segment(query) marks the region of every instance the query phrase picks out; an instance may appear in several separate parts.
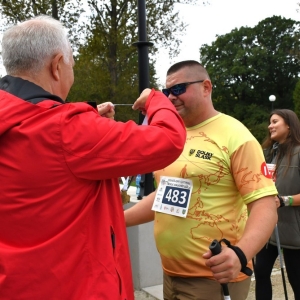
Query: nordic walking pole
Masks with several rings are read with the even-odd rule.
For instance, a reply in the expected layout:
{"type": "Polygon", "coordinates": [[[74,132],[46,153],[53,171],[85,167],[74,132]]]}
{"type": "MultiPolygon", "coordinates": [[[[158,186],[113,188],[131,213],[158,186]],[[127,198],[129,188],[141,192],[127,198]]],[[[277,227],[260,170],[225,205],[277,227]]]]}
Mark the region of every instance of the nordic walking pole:
{"type": "Polygon", "coordinates": [[[276,223],[275,230],[276,241],[278,252],[280,263],[282,277],[284,290],[285,298],[287,300],[288,300],[288,296],[287,293],[285,277],[284,273],[283,262],[281,250],[279,235],[278,230],[277,224],[276,223]]]}
{"type": "Polygon", "coordinates": [[[252,260],[253,268],[254,278],[255,276],[255,260],[253,256],[252,260]]]}
{"type": "MultiPolygon", "coordinates": [[[[221,245],[217,240],[213,240],[209,247],[209,248],[214,256],[220,253],[221,251],[221,245]]],[[[231,298],[229,294],[228,286],[225,282],[225,284],[221,284],[223,291],[224,300],[231,300],[231,298]]]]}

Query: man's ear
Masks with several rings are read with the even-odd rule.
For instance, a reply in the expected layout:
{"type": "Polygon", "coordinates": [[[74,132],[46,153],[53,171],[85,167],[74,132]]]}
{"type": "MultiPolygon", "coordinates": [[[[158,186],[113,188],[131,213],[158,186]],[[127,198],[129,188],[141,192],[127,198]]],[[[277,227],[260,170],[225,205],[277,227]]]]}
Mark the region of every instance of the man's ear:
{"type": "Polygon", "coordinates": [[[212,84],[210,80],[205,80],[203,83],[205,93],[210,94],[212,93],[212,84]]]}
{"type": "Polygon", "coordinates": [[[63,55],[60,53],[59,53],[52,59],[51,64],[51,73],[54,78],[56,81],[60,80],[60,72],[61,64],[63,60],[63,55]]]}

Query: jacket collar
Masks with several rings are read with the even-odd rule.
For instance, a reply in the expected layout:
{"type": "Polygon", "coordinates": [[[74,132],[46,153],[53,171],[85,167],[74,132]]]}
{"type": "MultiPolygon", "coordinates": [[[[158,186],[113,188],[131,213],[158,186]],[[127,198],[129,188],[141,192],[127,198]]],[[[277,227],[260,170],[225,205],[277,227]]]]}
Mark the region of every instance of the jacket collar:
{"type": "Polygon", "coordinates": [[[63,104],[65,103],[60,97],[51,94],[43,89],[39,86],[29,81],[22,79],[18,77],[14,77],[9,75],[7,75],[0,80],[0,89],[5,91],[17,97],[33,104],[36,104],[42,101],[47,100],[53,100],[59,102],[63,104]]]}

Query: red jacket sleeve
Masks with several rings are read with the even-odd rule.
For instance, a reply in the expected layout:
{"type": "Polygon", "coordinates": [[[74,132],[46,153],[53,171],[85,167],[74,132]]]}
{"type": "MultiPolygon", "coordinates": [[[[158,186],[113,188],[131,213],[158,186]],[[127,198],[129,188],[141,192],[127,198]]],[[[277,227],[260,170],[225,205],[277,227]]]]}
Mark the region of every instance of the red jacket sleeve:
{"type": "Polygon", "coordinates": [[[174,161],[181,153],[185,142],[186,134],[183,121],[170,101],[160,92],[153,90],[147,99],[146,106],[147,115],[149,122],[149,126],[139,125],[132,121],[124,122],[117,122],[113,120],[99,116],[97,112],[83,103],[79,103],[65,104],[69,108],[61,115],[61,142],[66,162],[69,168],[74,175],[83,179],[98,180],[132,175],[140,173],[145,174],[165,167],[174,161]]]}

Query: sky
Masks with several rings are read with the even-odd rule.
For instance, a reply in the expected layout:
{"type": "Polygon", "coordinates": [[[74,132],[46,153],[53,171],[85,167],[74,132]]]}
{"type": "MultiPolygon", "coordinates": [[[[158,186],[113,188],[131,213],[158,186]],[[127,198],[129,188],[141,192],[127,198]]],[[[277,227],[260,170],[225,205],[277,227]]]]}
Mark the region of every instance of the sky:
{"type": "MultiPolygon", "coordinates": [[[[297,4],[300,0],[286,0],[282,1],[278,0],[207,0],[210,4],[205,6],[201,4],[197,5],[176,5],[180,12],[180,18],[187,24],[186,33],[182,38],[182,43],[180,47],[180,53],[177,57],[170,59],[166,50],[161,50],[157,52],[157,62],[155,66],[160,85],[164,86],[165,80],[165,75],[168,69],[172,64],[182,60],[191,59],[201,61],[199,49],[204,43],[210,45],[216,38],[216,35],[223,35],[229,33],[234,29],[244,26],[253,27],[263,20],[274,15],[292,19],[296,21],[300,21],[300,14],[296,10],[300,8],[297,4]]],[[[5,74],[1,61],[0,56],[0,74],[5,74]]]]}
{"type": "Polygon", "coordinates": [[[205,6],[201,5],[180,5],[176,6],[180,9],[180,18],[189,25],[186,29],[186,33],[182,38],[182,43],[180,47],[180,53],[177,57],[170,59],[166,50],[160,50],[157,54],[157,62],[155,66],[159,80],[159,84],[164,86],[165,80],[165,75],[169,67],[174,63],[184,60],[196,60],[201,62],[199,48],[204,44],[210,45],[216,39],[216,35],[223,35],[231,32],[233,29],[243,27],[253,27],[263,20],[274,15],[297,21],[300,21],[300,13],[296,11],[300,6],[298,6],[299,0],[286,0],[282,1],[278,0],[207,0],[211,3],[205,6]]]}

